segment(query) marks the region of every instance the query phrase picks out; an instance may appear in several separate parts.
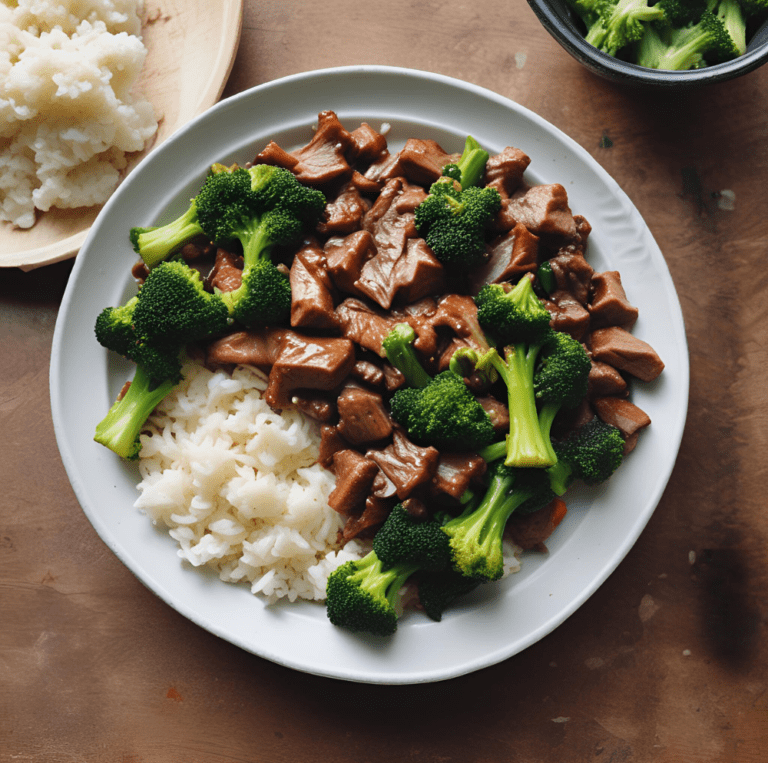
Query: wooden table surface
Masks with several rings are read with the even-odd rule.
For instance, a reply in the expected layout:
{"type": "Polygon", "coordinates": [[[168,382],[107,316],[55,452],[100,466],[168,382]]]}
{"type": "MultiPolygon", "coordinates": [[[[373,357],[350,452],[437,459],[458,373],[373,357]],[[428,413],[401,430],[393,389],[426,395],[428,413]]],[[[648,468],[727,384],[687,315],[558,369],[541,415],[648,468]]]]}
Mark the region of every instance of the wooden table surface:
{"type": "Polygon", "coordinates": [[[633,91],[598,79],[569,57],[544,31],[524,1],[424,2],[414,14],[411,2],[367,3],[334,0],[318,3],[253,0],[246,2],[240,48],[223,97],[284,75],[337,65],[386,64],[432,71],[482,85],[533,110],[577,141],[612,175],[640,210],[664,253],[680,296],[687,328],[691,366],[690,407],[679,458],[661,502],[636,545],[603,586],[565,624],[524,652],[494,667],[443,683],[394,687],[346,683],[295,672],[246,653],[192,624],[142,586],[99,539],[74,498],[54,440],[48,392],[48,365],[55,320],[72,262],[27,271],[0,270],[0,485],[0,761],[114,761],[138,763],[254,761],[467,763],[505,761],[525,763],[756,763],[768,760],[768,682],[766,541],[766,422],[768,202],[767,68],[728,83],[681,95],[633,91]]]}

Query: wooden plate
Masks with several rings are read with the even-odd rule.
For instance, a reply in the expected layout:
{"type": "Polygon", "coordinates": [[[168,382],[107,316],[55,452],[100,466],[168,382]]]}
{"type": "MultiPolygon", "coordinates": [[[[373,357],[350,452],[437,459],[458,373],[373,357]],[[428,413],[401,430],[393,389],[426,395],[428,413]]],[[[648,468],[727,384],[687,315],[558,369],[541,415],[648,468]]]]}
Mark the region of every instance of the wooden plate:
{"type": "MultiPolygon", "coordinates": [[[[137,87],[153,104],[159,123],[157,134],[145,150],[130,156],[128,172],[153,148],[159,145],[179,128],[218,101],[234,62],[241,30],[243,0],[148,0],[145,4],[143,27],[143,40],[149,52],[137,87]]],[[[0,221],[0,267],[18,267],[27,270],[76,256],[101,206],[66,210],[53,210],[40,214],[37,223],[31,229],[19,229],[0,221]]]]}

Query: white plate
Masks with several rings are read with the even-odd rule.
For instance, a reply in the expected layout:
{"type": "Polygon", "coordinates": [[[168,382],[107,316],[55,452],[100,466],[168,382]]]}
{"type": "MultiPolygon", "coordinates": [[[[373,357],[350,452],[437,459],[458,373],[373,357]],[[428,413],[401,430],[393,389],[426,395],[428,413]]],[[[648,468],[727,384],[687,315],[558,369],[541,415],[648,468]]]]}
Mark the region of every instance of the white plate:
{"type": "Polygon", "coordinates": [[[220,103],[177,133],[135,169],[100,213],[74,266],[56,326],[51,363],[51,396],[55,429],[63,461],[82,508],[105,543],[152,591],[185,616],[211,632],[259,656],[304,672],[362,682],[400,684],[443,680],[495,664],[525,649],[557,627],[601,585],[635,543],[661,497],[675,461],[686,417],[689,374],[686,339],[680,306],[662,254],[634,205],[586,151],[553,126],[521,106],[481,88],[433,74],[382,67],[355,67],[312,72],[268,83],[220,103]],[[95,425],[105,414],[125,379],[125,368],[112,361],[92,336],[95,317],[104,306],[121,303],[131,285],[129,270],[135,259],[127,237],[129,227],[180,214],[213,161],[248,161],[272,138],[288,149],[307,143],[318,112],[332,108],[350,130],[366,120],[374,127],[391,124],[390,144],[396,146],[409,137],[435,137],[447,151],[459,151],[468,133],[493,152],[513,144],[533,158],[528,175],[532,182],[560,182],[566,187],[573,211],[584,215],[593,225],[588,257],[596,270],[619,269],[630,300],[641,309],[634,333],[652,344],[667,366],[656,383],[635,385],[634,400],[652,417],[652,425],[612,480],[599,490],[569,493],[569,514],[549,542],[550,554],[526,555],[521,572],[497,584],[482,587],[436,624],[417,612],[406,615],[393,639],[363,637],[330,626],[322,606],[306,603],[267,607],[245,587],[229,585],[180,563],[172,540],[134,509],[138,471],[92,440],[95,425]]]}

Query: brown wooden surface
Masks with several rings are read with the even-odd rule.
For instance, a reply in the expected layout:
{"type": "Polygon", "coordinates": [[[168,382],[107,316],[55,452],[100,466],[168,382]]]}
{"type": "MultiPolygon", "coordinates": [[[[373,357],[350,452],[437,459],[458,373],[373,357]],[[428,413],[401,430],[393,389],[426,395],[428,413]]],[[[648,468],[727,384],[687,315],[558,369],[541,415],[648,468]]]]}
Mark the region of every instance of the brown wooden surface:
{"type": "Polygon", "coordinates": [[[124,763],[204,762],[361,761],[573,763],[761,763],[768,759],[768,649],[766,645],[766,392],[768,208],[764,189],[768,173],[768,68],[727,84],[677,96],[628,90],[597,79],[566,55],[540,26],[524,1],[423,2],[415,15],[404,0],[375,4],[335,0],[322,3],[247,1],[241,45],[225,96],[281,76],[315,68],[362,63],[408,66],[458,77],[508,96],[552,122],[588,150],[615,178],[643,214],[664,252],[681,298],[690,343],[691,389],[688,420],[679,459],[661,503],[635,547],[599,591],[561,627],[525,652],[495,667],[442,684],[384,687],[344,683],[293,672],[246,653],[190,623],[144,588],[101,542],[77,504],[58,455],[50,417],[47,364],[55,319],[71,262],[31,271],[0,270],[0,485],[0,761],[120,761],[124,763]],[[732,210],[722,209],[717,195],[726,190],[736,195],[732,210]]]}

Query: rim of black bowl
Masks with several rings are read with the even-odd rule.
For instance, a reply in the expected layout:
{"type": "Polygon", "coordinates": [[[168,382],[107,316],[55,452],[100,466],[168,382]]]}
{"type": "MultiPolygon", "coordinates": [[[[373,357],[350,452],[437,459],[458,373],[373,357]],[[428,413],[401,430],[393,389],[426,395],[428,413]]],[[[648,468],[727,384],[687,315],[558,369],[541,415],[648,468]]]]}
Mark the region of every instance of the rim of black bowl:
{"type": "Polygon", "coordinates": [[[763,65],[768,59],[768,43],[763,45],[732,60],[695,70],[675,71],[651,69],[617,59],[603,52],[586,42],[582,34],[554,7],[546,0],[526,0],[545,28],[574,58],[597,74],[607,78],[633,84],[644,84],[668,87],[677,87],[722,81],[743,75],[763,65]]]}

